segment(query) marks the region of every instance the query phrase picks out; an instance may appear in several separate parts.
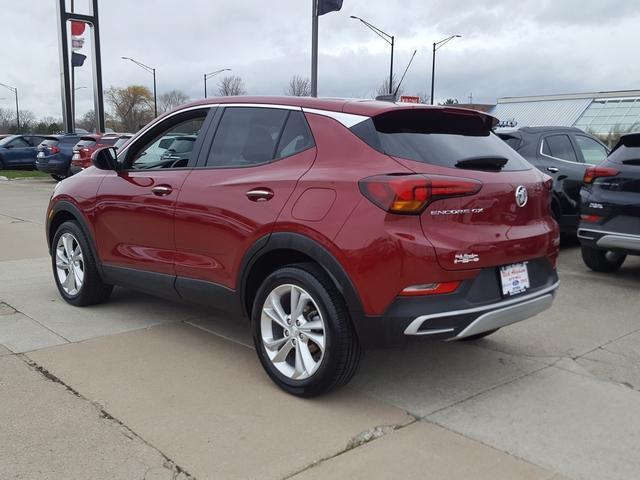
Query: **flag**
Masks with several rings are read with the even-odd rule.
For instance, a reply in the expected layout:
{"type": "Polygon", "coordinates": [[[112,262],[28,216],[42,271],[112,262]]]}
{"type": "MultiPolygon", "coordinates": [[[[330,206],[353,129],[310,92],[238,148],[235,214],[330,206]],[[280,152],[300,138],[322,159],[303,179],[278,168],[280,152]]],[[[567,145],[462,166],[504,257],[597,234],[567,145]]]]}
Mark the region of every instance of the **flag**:
{"type": "Polygon", "coordinates": [[[320,16],[334,11],[338,11],[342,8],[343,0],[318,0],[317,7],[317,15],[320,16]]]}
{"type": "Polygon", "coordinates": [[[75,52],[72,52],[72,66],[75,67],[81,67],[83,64],[86,58],[86,56],[75,52]]]}

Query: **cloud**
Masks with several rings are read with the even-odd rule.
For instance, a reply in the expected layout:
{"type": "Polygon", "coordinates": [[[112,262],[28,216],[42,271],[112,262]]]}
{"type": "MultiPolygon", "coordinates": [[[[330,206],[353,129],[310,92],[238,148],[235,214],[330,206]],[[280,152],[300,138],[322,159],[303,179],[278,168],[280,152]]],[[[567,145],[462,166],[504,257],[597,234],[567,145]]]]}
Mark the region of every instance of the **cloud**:
{"type": "MultiPolygon", "coordinates": [[[[436,100],[452,97],[464,102],[471,93],[477,102],[492,102],[502,96],[637,88],[640,66],[628,60],[634,57],[640,11],[634,1],[522,0],[469,0],[443,1],[405,0],[396,3],[385,0],[345,0],[343,10],[320,18],[320,68],[319,89],[321,96],[371,96],[389,73],[389,45],[348,15],[359,15],[396,37],[396,71],[400,76],[414,48],[419,52],[404,82],[407,93],[427,92],[430,87],[432,43],[454,33],[464,35],[437,51],[436,100]]],[[[309,76],[310,66],[311,2],[307,0],[241,0],[213,2],[209,0],[151,1],[103,0],[100,5],[104,85],[152,84],[151,75],[119,57],[128,56],[157,68],[158,93],[179,88],[195,99],[203,95],[202,74],[228,67],[243,78],[250,94],[282,94],[291,75],[309,76]]],[[[23,0],[2,6],[3,27],[0,31],[0,43],[3,47],[3,65],[0,82],[19,86],[22,106],[40,116],[61,114],[55,3],[38,0],[23,0]]],[[[78,90],[77,116],[92,108],[92,90],[78,90]]],[[[77,85],[91,87],[90,55],[85,67],[78,69],[77,85]]],[[[216,78],[209,82],[209,91],[215,91],[216,78]]],[[[8,100],[0,100],[0,107],[9,107],[8,100]]]]}

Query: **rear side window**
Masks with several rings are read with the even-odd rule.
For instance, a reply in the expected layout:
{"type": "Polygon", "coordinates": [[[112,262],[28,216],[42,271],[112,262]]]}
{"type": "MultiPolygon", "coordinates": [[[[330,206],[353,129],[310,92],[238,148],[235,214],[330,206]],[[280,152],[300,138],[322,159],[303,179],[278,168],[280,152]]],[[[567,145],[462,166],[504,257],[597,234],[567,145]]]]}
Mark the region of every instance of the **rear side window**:
{"type": "Polygon", "coordinates": [[[364,141],[377,150],[391,156],[454,169],[461,161],[479,158],[498,158],[506,160],[502,171],[530,170],[532,166],[491,131],[492,125],[490,117],[437,110],[416,109],[389,112],[367,120],[350,129],[364,141]]]}
{"type": "Polygon", "coordinates": [[[45,147],[49,147],[58,145],[59,141],[56,139],[45,139],[40,145],[45,147]]]}
{"type": "Polygon", "coordinates": [[[270,162],[275,158],[277,146],[279,142],[290,110],[253,107],[230,107],[225,110],[216,132],[206,163],[207,167],[240,167],[256,165],[270,162]]]}
{"type": "Polygon", "coordinates": [[[554,135],[552,136],[548,136],[543,139],[542,153],[555,158],[574,162],[578,162],[576,154],[568,135],[554,135]]]}
{"type": "Polygon", "coordinates": [[[77,148],[90,148],[94,146],[95,146],[96,142],[95,140],[91,138],[86,138],[88,139],[81,139],[76,145],[77,148]]]}
{"type": "Polygon", "coordinates": [[[589,164],[596,165],[600,164],[607,157],[608,153],[606,148],[598,142],[591,138],[580,135],[575,136],[576,142],[582,153],[585,162],[589,164]]]}

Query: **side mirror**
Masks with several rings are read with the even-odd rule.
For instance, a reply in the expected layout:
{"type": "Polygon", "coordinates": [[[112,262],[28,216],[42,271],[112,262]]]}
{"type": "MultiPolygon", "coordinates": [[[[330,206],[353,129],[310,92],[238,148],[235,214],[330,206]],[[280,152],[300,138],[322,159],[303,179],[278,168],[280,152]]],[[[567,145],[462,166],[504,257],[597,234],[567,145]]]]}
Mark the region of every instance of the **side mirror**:
{"type": "Polygon", "coordinates": [[[93,165],[97,168],[101,170],[117,170],[118,168],[117,153],[115,148],[111,147],[104,147],[98,149],[93,153],[91,158],[93,165]]]}

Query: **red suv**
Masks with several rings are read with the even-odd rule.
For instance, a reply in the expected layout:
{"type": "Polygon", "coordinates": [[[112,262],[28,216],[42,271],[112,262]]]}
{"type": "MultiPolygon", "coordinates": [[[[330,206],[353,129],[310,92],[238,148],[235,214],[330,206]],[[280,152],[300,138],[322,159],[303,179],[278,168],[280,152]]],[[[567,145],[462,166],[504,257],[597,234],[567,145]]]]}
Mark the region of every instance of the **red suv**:
{"type": "Polygon", "coordinates": [[[102,147],[112,146],[117,149],[126,143],[133,135],[131,134],[107,133],[103,135],[99,134],[91,134],[81,137],[77,144],[73,147],[73,154],[70,166],[70,173],[75,174],[91,166],[92,166],[91,159],[93,152],[102,147]]]}
{"type": "Polygon", "coordinates": [[[102,149],[93,154],[94,166],[58,184],[48,208],[47,232],[55,281],[63,299],[76,306],[105,302],[116,284],[169,298],[202,304],[251,320],[256,350],[266,372],[283,389],[300,396],[314,396],[345,384],[354,375],[362,349],[399,344],[411,339],[476,339],[550,308],[557,286],[558,227],[550,213],[551,181],[491,132],[497,120],[483,113],[456,108],[333,99],[230,97],[191,104],[165,115],[142,130],[120,150],[102,149]]]}

